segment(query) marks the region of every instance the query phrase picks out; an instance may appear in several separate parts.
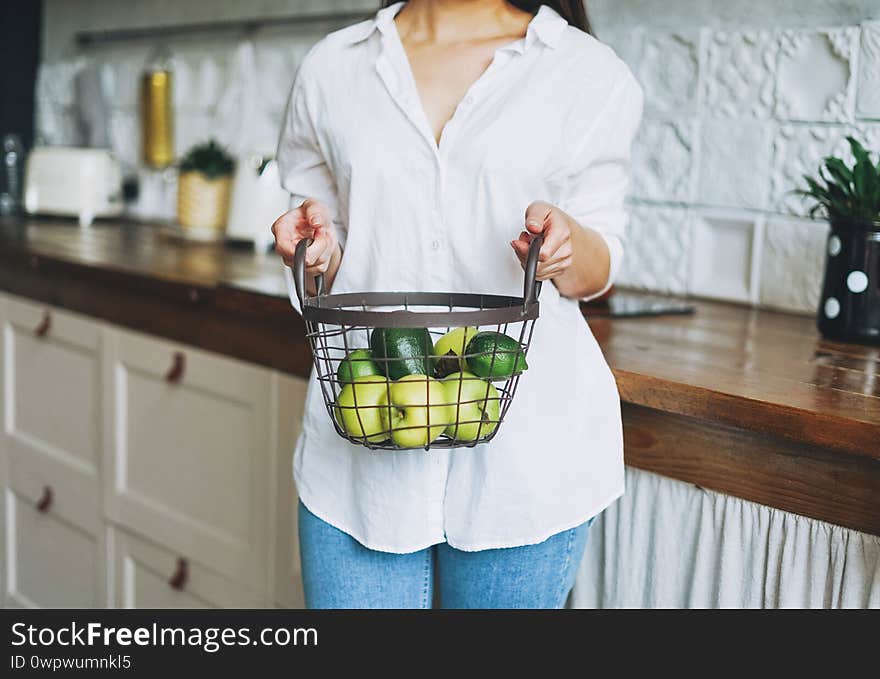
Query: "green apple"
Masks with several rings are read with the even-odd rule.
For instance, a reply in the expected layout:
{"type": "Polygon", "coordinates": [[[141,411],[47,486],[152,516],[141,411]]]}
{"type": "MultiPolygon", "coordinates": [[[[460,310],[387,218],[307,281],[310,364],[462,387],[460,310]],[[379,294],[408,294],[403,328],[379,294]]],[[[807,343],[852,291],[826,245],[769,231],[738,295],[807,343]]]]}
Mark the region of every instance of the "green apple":
{"type": "Polygon", "coordinates": [[[473,327],[463,327],[453,329],[440,338],[434,346],[432,362],[436,373],[438,377],[443,377],[451,373],[463,370],[466,366],[464,360],[460,357],[465,354],[465,349],[473,336],[478,333],[478,329],[473,327]]]}
{"type": "Polygon", "coordinates": [[[387,393],[390,386],[386,377],[379,375],[368,375],[357,378],[343,387],[337,399],[336,420],[347,434],[355,438],[365,438],[370,442],[377,443],[387,440],[389,430],[384,421],[382,403],[385,402],[387,393]]]}
{"type": "Polygon", "coordinates": [[[455,406],[448,403],[445,389],[440,381],[424,375],[413,374],[402,377],[390,385],[387,395],[390,399],[382,402],[386,407],[380,409],[385,431],[390,430],[392,441],[399,446],[406,448],[424,447],[441,436],[447,426],[453,421],[455,406]]]}
{"type": "Polygon", "coordinates": [[[459,441],[475,441],[492,433],[498,425],[500,416],[500,395],[496,388],[488,382],[471,373],[465,372],[457,372],[446,377],[443,381],[447,402],[452,404],[457,413],[453,413],[453,421],[444,432],[450,437],[459,441]]]}

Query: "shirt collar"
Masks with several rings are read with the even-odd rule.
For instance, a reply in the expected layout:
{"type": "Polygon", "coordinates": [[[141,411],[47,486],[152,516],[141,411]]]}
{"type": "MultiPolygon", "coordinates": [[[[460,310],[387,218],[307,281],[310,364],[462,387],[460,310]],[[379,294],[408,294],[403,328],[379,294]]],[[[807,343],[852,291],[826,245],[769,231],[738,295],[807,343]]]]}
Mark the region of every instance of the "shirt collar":
{"type": "MultiPolygon", "coordinates": [[[[567,26],[567,22],[557,12],[547,5],[542,5],[529,24],[525,39],[512,44],[510,48],[523,53],[537,39],[549,47],[554,48],[558,45],[567,26]]],[[[374,18],[365,21],[353,27],[348,42],[354,44],[365,40],[378,30],[381,34],[386,34],[393,26],[394,18],[403,7],[406,2],[399,2],[379,10],[374,18]]]]}
{"type": "Polygon", "coordinates": [[[353,44],[364,41],[376,31],[386,34],[393,26],[393,21],[396,15],[404,6],[406,2],[398,2],[378,11],[373,19],[368,19],[353,27],[347,44],[353,44]]]}
{"type": "Polygon", "coordinates": [[[546,45],[551,48],[556,48],[558,45],[568,24],[566,20],[553,9],[546,5],[542,5],[530,23],[528,27],[525,39],[525,47],[528,47],[537,38],[546,45]]]}

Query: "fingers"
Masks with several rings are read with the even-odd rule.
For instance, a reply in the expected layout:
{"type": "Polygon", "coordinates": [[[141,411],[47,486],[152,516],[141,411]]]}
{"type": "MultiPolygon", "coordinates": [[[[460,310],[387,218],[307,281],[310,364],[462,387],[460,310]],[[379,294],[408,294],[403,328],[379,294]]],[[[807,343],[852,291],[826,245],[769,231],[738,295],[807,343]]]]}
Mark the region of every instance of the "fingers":
{"type": "Polygon", "coordinates": [[[323,273],[327,266],[336,244],[334,229],[327,207],[319,201],[307,199],[300,206],[281,215],[273,224],[271,229],[275,239],[275,250],[287,266],[292,266],[298,241],[308,238],[316,241],[307,249],[306,268],[309,273],[323,273]],[[323,267],[322,271],[315,267],[323,267]]]}
{"type": "Polygon", "coordinates": [[[539,262],[537,269],[536,276],[538,280],[546,280],[561,275],[571,266],[573,258],[573,249],[570,242],[566,242],[558,249],[548,261],[544,262],[539,262]]]}
{"type": "MultiPolygon", "coordinates": [[[[545,243],[542,248],[537,268],[536,276],[538,280],[546,280],[557,277],[566,271],[571,266],[573,259],[573,249],[570,239],[570,232],[566,231],[561,238],[557,236],[551,237],[554,229],[552,224],[545,232],[545,243]],[[555,248],[550,254],[544,254],[548,241],[551,248],[555,248]],[[556,243],[561,240],[560,246],[556,247],[556,243]]],[[[526,265],[530,248],[530,244],[535,235],[523,231],[517,240],[511,241],[511,246],[523,267],[526,265]]],[[[562,230],[557,226],[558,232],[562,230]]]]}
{"type": "Polygon", "coordinates": [[[296,246],[301,237],[298,232],[299,226],[303,219],[302,211],[298,207],[297,209],[289,211],[280,216],[273,224],[271,228],[273,234],[275,238],[275,251],[282,258],[286,265],[292,266],[296,246]]]}
{"type": "Polygon", "coordinates": [[[540,281],[548,280],[556,277],[564,273],[571,265],[573,260],[572,256],[568,256],[553,262],[551,264],[539,266],[538,270],[536,274],[536,279],[540,281]]]}
{"type": "Polygon", "coordinates": [[[320,229],[315,235],[312,243],[306,250],[305,264],[306,273],[313,275],[325,273],[327,270],[337,245],[336,240],[330,236],[326,229],[320,229]]]}
{"type": "Polygon", "coordinates": [[[543,201],[534,201],[526,210],[525,221],[528,234],[543,234],[544,240],[539,255],[539,262],[547,263],[556,257],[556,253],[570,238],[570,228],[565,214],[553,206],[543,201]]]}
{"type": "Polygon", "coordinates": [[[558,259],[558,253],[565,245],[570,243],[571,232],[569,226],[565,220],[564,216],[556,212],[552,212],[546,223],[544,233],[544,240],[539,255],[539,262],[549,263],[551,260],[558,259]]]}
{"type": "Polygon", "coordinates": [[[511,241],[511,245],[520,261],[524,265],[526,263],[530,246],[532,235],[524,231],[522,232],[517,240],[511,241]]]}

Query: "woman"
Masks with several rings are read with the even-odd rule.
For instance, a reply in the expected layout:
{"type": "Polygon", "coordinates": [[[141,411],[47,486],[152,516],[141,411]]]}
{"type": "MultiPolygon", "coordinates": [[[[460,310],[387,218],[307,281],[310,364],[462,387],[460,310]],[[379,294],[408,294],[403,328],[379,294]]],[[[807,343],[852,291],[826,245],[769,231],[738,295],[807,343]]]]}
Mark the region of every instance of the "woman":
{"type": "Polygon", "coordinates": [[[289,268],[299,239],[313,238],[306,257],[308,275],[322,273],[333,292],[415,290],[522,294],[522,263],[534,235],[544,235],[537,278],[554,283],[544,286],[526,372],[500,432],[491,443],[468,449],[411,453],[373,452],[345,441],[334,433],[313,375],[293,468],[300,497],[299,530],[306,603],[311,608],[430,607],[436,582],[441,607],[562,607],[575,578],[591,520],[624,492],[620,408],[614,381],[576,301],[600,295],[610,286],[621,260],[629,150],[641,115],[642,92],[624,63],[592,37],[581,2],[506,2],[502,0],[411,0],[386,6],[374,18],[329,35],[311,50],[296,76],[278,152],[283,182],[297,207],[275,221],[276,250],[289,268]]]}

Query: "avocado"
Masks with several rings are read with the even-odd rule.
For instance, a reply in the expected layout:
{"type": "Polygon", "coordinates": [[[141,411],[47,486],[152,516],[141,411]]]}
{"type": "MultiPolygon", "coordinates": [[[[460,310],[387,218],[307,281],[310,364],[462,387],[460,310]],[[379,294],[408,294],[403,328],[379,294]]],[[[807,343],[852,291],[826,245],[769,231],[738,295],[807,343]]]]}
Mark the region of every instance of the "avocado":
{"type": "Polygon", "coordinates": [[[431,357],[433,352],[433,345],[429,331],[425,328],[410,329],[402,328],[376,328],[371,332],[370,341],[372,357],[379,368],[389,379],[396,380],[406,375],[415,374],[428,375],[431,357]]]}
{"type": "Polygon", "coordinates": [[[485,331],[477,334],[471,339],[466,348],[466,362],[471,371],[479,377],[494,379],[503,379],[522,372],[528,369],[523,349],[519,342],[503,333],[485,331]]]}

